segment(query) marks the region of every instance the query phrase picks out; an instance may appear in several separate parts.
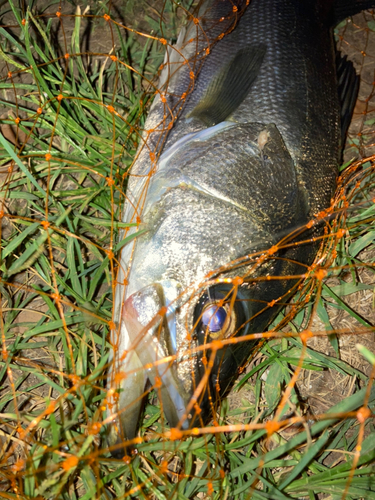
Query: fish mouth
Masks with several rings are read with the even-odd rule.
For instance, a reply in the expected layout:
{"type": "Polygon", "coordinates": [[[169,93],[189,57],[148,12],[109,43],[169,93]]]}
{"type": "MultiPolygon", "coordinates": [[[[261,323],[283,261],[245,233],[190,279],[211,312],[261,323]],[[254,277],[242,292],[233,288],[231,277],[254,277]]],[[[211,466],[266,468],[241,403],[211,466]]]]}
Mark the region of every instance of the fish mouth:
{"type": "Polygon", "coordinates": [[[175,298],[179,289],[177,283],[170,282],[161,284],[152,284],[133,294],[124,301],[121,312],[119,347],[112,366],[109,379],[110,391],[117,392],[117,396],[113,401],[109,416],[110,424],[108,439],[112,456],[121,457],[128,452],[129,446],[136,436],[145,395],[148,391],[146,387],[149,382],[157,394],[161,405],[161,412],[166,418],[170,426],[183,430],[189,429],[193,417],[186,410],[192,396],[185,389],[177,374],[177,332],[176,321],[177,307],[175,298]]]}
{"type": "Polygon", "coordinates": [[[176,362],[175,358],[176,342],[175,307],[171,306],[167,307],[163,295],[163,288],[159,285],[152,285],[146,289],[134,294],[125,301],[123,308],[123,317],[130,339],[143,366],[147,371],[147,376],[153,386],[159,394],[164,414],[172,427],[178,426],[183,429],[189,428],[188,416],[186,414],[186,404],[182,395],[182,389],[174,369],[176,362]],[[150,312],[154,312],[158,309],[155,315],[150,319],[150,312]]]}

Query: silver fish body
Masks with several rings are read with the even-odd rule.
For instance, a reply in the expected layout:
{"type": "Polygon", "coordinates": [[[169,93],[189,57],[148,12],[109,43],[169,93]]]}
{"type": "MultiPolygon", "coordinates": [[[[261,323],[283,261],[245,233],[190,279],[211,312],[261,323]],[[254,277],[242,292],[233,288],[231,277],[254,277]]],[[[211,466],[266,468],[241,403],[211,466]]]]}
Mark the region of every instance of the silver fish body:
{"type": "Polygon", "coordinates": [[[152,105],[143,136],[147,146],[140,149],[129,180],[123,221],[140,223],[132,231],[141,234],[122,250],[114,304],[114,329],[111,337],[114,353],[108,379],[109,394],[110,445],[135,437],[147,383],[157,390],[165,417],[171,426],[185,429],[192,425],[203,425],[214,416],[219,399],[225,394],[254,346],[254,342],[226,345],[207,363],[213,351],[203,347],[209,342],[264,331],[281,307],[270,307],[269,303],[285,302],[294,290],[290,280],[253,280],[258,277],[301,275],[313,259],[317,249],[312,245],[300,245],[279,251],[275,260],[263,264],[256,261],[257,252],[273,247],[286,235],[304,224],[321,210],[328,207],[335,188],[341,149],[340,109],[331,23],[334,2],[286,0],[252,0],[248,8],[239,0],[235,5],[243,14],[234,27],[233,1],[218,0],[205,2],[199,12],[200,25],[192,22],[181,32],[176,49],[169,49],[159,84],[160,91],[152,105]],[[210,46],[210,54],[203,57],[208,46],[207,37],[218,42],[210,46]],[[198,76],[194,81],[190,74],[199,68],[198,76]]]}

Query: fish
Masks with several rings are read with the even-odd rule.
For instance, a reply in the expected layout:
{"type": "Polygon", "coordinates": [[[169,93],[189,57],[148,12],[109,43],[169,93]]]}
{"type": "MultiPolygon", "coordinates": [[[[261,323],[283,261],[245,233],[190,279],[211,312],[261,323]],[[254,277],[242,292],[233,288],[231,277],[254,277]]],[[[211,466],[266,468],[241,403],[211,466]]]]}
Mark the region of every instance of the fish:
{"type": "Polygon", "coordinates": [[[359,80],[350,61],[336,54],[332,28],[342,19],[374,5],[369,1],[295,0],[205,0],[180,32],[177,43],[167,49],[155,97],[142,133],[141,144],[129,175],[122,220],[132,226],[119,237],[134,239],[122,248],[116,280],[111,337],[112,352],[108,374],[107,408],[108,444],[113,456],[123,456],[136,436],[146,395],[153,388],[160,400],[164,423],[178,430],[185,430],[215,421],[219,403],[228,392],[259,340],[237,341],[241,337],[266,331],[272,321],[296,290],[300,278],[313,261],[318,247],[314,242],[324,229],[316,216],[329,206],[335,190],[345,136],[357,95],[359,80]],[[314,220],[308,232],[300,230],[314,220]]]}

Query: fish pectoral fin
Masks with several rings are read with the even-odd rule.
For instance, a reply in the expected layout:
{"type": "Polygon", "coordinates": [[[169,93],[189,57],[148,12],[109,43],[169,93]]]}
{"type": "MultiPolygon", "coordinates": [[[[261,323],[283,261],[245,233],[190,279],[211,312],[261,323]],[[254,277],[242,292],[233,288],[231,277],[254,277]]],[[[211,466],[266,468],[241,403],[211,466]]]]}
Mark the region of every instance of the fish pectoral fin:
{"type": "Polygon", "coordinates": [[[341,129],[342,145],[344,145],[347,131],[349,127],[358,94],[360,80],[351,61],[348,60],[346,55],[342,57],[340,53],[337,53],[336,58],[336,68],[337,76],[339,101],[341,108],[341,129]]]}
{"type": "Polygon", "coordinates": [[[258,74],[266,52],[266,45],[260,44],[245,47],[240,49],[228,63],[218,71],[209,84],[204,96],[193,110],[189,113],[188,118],[197,118],[208,126],[215,125],[227,119],[239,106],[243,102],[258,74]]]}

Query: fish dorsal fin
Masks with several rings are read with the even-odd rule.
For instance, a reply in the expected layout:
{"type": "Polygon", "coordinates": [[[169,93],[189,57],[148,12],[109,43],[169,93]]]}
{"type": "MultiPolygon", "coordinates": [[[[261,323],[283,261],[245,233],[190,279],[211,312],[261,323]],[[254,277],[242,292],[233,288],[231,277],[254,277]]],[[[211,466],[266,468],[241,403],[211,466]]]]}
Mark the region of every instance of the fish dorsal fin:
{"type": "Polygon", "coordinates": [[[235,55],[213,78],[209,84],[204,96],[193,110],[189,113],[188,118],[194,118],[198,119],[208,126],[212,126],[226,120],[239,106],[245,98],[249,91],[258,74],[266,52],[266,46],[262,44],[241,48],[235,55]]]}
{"type": "Polygon", "coordinates": [[[341,107],[341,130],[342,144],[344,144],[348,128],[351,120],[359,89],[359,78],[351,61],[347,60],[347,56],[341,56],[341,54],[337,53],[336,58],[336,63],[338,87],[339,100],[341,107]]]}

